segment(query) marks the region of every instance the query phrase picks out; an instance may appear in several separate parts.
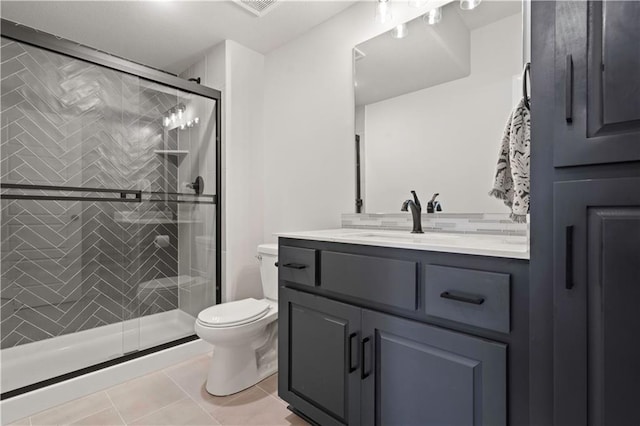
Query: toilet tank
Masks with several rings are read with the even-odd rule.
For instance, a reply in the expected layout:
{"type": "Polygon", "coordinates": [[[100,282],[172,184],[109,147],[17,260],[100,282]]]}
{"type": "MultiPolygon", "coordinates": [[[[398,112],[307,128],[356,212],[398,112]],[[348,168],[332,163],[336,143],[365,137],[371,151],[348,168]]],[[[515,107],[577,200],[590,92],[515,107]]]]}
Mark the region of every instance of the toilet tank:
{"type": "Polygon", "coordinates": [[[258,246],[258,255],[260,262],[261,281],[265,298],[272,300],[277,300],[278,296],[278,269],[275,265],[278,258],[278,248],[277,244],[262,244],[258,246]]]}

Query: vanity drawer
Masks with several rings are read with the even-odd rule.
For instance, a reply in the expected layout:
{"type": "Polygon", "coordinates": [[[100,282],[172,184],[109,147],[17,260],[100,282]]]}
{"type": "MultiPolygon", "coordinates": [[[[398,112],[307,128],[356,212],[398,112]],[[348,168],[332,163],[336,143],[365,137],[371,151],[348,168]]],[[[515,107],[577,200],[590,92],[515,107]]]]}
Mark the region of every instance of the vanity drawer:
{"type": "Polygon", "coordinates": [[[279,279],[308,286],[316,286],[316,273],[317,251],[318,250],[286,246],[279,246],[279,252],[278,263],[279,279]]]}
{"type": "Polygon", "coordinates": [[[505,333],[510,333],[510,275],[507,274],[433,265],[426,265],[425,270],[425,283],[424,306],[426,314],[478,327],[505,333]]]}
{"type": "Polygon", "coordinates": [[[327,251],[321,251],[321,288],[337,293],[412,311],[417,309],[418,295],[418,262],[370,256],[350,254],[327,251]]]}

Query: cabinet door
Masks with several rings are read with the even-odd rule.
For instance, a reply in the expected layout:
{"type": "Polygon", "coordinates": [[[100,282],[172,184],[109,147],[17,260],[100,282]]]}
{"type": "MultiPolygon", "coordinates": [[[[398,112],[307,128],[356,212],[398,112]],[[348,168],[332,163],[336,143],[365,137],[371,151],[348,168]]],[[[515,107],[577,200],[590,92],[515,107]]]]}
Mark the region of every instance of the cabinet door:
{"type": "Polygon", "coordinates": [[[281,287],[279,294],[279,396],[314,421],[323,425],[332,425],[343,424],[356,425],[360,424],[360,401],[359,350],[361,314],[361,310],[353,306],[337,302],[321,297],[281,287]]]}
{"type": "Polygon", "coordinates": [[[449,425],[506,425],[506,345],[371,311],[363,310],[362,375],[363,379],[362,398],[362,419],[364,425],[400,425],[404,426],[449,425]]]}
{"type": "Polygon", "coordinates": [[[623,162],[640,160],[640,24],[640,1],[558,1],[556,5],[556,62],[555,69],[556,89],[554,165],[558,167],[578,165],[623,162]]]}
{"type": "Polygon", "coordinates": [[[637,388],[640,381],[640,250],[640,178],[626,178],[562,182],[556,183],[554,190],[554,384],[554,401],[555,423],[565,425],[640,425],[640,393],[637,388]]]}

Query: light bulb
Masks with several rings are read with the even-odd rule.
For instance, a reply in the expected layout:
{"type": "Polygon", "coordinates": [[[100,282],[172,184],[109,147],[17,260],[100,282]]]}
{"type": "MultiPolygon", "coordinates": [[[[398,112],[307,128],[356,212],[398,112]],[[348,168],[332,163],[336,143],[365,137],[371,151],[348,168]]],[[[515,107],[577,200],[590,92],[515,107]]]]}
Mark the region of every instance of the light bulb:
{"type": "Polygon", "coordinates": [[[180,130],[184,130],[185,128],[185,124],[182,124],[179,126],[180,130]]]}
{"type": "Polygon", "coordinates": [[[193,120],[194,124],[198,124],[199,122],[199,118],[197,117],[196,116],[193,120]]]}
{"type": "Polygon", "coordinates": [[[170,123],[170,118],[165,116],[164,118],[163,116],[163,125],[164,127],[168,127],[170,123]]]}
{"type": "Polygon", "coordinates": [[[439,23],[442,19],[442,9],[443,8],[440,7],[433,9],[426,13],[423,17],[424,22],[429,25],[434,25],[439,23]]]}
{"type": "Polygon", "coordinates": [[[190,128],[193,127],[193,122],[194,121],[190,120],[185,124],[190,128]]]}
{"type": "Polygon", "coordinates": [[[176,116],[175,112],[172,112],[170,116],[170,120],[173,122],[177,121],[176,120],[176,116]]]}
{"type": "Polygon", "coordinates": [[[391,35],[393,38],[400,39],[407,37],[409,33],[408,31],[408,27],[406,23],[404,23],[397,26],[391,31],[391,35]]]}
{"type": "Polygon", "coordinates": [[[392,19],[390,0],[378,0],[376,8],[376,14],[375,21],[384,24],[392,19]]]}
{"type": "Polygon", "coordinates": [[[177,111],[178,115],[178,119],[181,120],[182,120],[183,116],[184,109],[182,108],[178,108],[177,111]]]}
{"type": "Polygon", "coordinates": [[[460,0],[460,8],[464,10],[472,10],[475,8],[480,4],[482,0],[460,0]]]}

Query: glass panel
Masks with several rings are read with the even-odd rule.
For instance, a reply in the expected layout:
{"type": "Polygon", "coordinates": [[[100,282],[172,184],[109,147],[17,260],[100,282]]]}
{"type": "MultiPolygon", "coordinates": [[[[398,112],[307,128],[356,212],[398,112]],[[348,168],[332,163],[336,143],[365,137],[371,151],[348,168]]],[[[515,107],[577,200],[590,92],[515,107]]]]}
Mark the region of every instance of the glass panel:
{"type": "Polygon", "coordinates": [[[201,310],[215,304],[215,208],[213,195],[215,187],[215,101],[140,80],[140,105],[149,118],[141,134],[140,142],[151,147],[153,155],[145,174],[136,181],[137,187],[143,191],[143,202],[136,207],[136,212],[139,246],[138,260],[141,265],[136,276],[139,321],[139,348],[143,349],[192,335],[195,319],[201,310]]]}
{"type": "Polygon", "coordinates": [[[216,130],[215,101],[195,95],[191,95],[112,70],[3,38],[0,53],[2,57],[2,110],[0,179],[3,185],[1,210],[0,347],[2,359],[2,391],[5,392],[193,334],[194,319],[199,311],[215,303],[215,222],[216,130]],[[196,194],[192,184],[201,175],[205,194],[196,194]]]}

